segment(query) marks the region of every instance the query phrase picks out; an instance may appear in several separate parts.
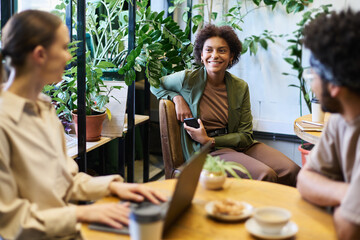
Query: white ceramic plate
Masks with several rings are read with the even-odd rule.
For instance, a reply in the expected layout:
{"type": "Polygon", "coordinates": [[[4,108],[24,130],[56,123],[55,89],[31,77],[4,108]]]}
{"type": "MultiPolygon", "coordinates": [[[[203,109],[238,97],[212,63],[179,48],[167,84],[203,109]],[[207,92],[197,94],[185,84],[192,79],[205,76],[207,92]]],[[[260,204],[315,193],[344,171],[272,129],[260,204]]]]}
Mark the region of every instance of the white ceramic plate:
{"type": "Polygon", "coordinates": [[[298,231],[298,227],[295,223],[291,221],[286,225],[284,227],[279,234],[267,234],[263,232],[261,228],[253,218],[251,218],[246,221],[245,226],[248,232],[257,237],[265,239],[284,239],[289,238],[295,235],[298,231]]]}
{"type": "Polygon", "coordinates": [[[215,201],[211,201],[205,205],[205,209],[208,215],[218,220],[225,221],[239,221],[247,218],[251,216],[253,210],[253,206],[248,203],[244,202],[241,202],[244,206],[245,207],[241,214],[237,215],[230,215],[222,214],[218,213],[214,214],[213,209],[215,201]]]}

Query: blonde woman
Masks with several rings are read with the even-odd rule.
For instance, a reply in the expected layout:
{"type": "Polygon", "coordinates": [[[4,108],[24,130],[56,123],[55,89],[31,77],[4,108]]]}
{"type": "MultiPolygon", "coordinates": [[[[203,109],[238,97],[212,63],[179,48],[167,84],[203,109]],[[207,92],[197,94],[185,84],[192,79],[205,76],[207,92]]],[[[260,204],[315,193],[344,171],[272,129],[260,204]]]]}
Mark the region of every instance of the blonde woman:
{"type": "Polygon", "coordinates": [[[155,203],[165,200],[161,195],[141,185],[122,183],[122,178],[118,175],[99,177],[92,177],[84,173],[79,173],[77,164],[67,156],[62,124],[58,120],[50,101],[41,91],[45,85],[61,81],[65,66],[71,56],[67,48],[69,41],[68,30],[58,17],[46,12],[31,10],[27,10],[13,16],[3,29],[1,58],[6,60],[6,66],[10,71],[9,79],[4,83],[0,98],[0,236],[6,239],[31,239],[74,238],[78,237],[78,222],[99,222],[118,228],[128,224],[129,204],[78,205],[70,204],[71,201],[96,199],[111,194],[115,195],[122,199],[141,201],[146,198],[155,203]]]}

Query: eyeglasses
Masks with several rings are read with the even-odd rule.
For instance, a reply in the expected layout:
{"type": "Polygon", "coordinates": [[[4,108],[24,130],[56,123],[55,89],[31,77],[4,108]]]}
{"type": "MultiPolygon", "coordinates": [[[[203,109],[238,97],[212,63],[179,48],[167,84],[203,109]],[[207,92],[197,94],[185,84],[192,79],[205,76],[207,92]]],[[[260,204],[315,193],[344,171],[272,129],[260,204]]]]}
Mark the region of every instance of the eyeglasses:
{"type": "Polygon", "coordinates": [[[315,76],[316,74],[312,68],[307,68],[306,70],[305,68],[302,74],[303,79],[304,79],[308,86],[311,86],[312,83],[316,76],[315,76]]]}

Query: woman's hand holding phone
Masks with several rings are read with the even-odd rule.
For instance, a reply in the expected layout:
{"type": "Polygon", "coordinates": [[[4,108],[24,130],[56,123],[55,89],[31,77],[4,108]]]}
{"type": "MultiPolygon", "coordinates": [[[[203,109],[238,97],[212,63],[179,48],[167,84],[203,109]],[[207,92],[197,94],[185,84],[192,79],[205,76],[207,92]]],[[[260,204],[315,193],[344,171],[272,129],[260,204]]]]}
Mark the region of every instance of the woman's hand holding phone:
{"type": "MultiPolygon", "coordinates": [[[[199,118],[198,120],[197,118],[197,123],[199,124],[199,128],[195,128],[190,126],[184,121],[184,128],[192,139],[197,142],[198,142],[203,145],[212,140],[211,139],[211,138],[207,136],[207,134],[202,122],[199,118]]],[[[190,120],[191,122],[194,120],[190,120]]],[[[192,118],[195,120],[196,120],[196,119],[192,118]]]]}
{"type": "Polygon", "coordinates": [[[185,118],[184,121],[186,124],[186,125],[197,129],[198,128],[200,127],[200,124],[199,124],[197,119],[193,118],[185,118]]]}

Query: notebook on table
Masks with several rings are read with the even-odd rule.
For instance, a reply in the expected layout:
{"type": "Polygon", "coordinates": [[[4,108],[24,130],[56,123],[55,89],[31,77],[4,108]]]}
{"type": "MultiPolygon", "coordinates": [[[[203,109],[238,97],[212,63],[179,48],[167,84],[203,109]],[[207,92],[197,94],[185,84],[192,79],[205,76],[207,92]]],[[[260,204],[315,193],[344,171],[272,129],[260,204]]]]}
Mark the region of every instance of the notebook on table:
{"type": "MultiPolygon", "coordinates": [[[[161,204],[160,206],[164,215],[164,224],[163,233],[169,229],[172,224],[176,219],[180,217],[191,204],[198,182],[200,175],[202,169],[207,155],[211,147],[211,142],[209,142],[200,149],[200,151],[192,156],[187,163],[180,174],[177,181],[174,192],[170,200],[161,204]]],[[[111,232],[122,234],[129,234],[129,229],[125,227],[121,229],[116,229],[104,224],[93,223],[89,225],[89,228],[95,230],[111,232]]],[[[151,202],[146,201],[139,203],[131,203],[130,208],[137,208],[148,207],[154,205],[151,202]]]]}

